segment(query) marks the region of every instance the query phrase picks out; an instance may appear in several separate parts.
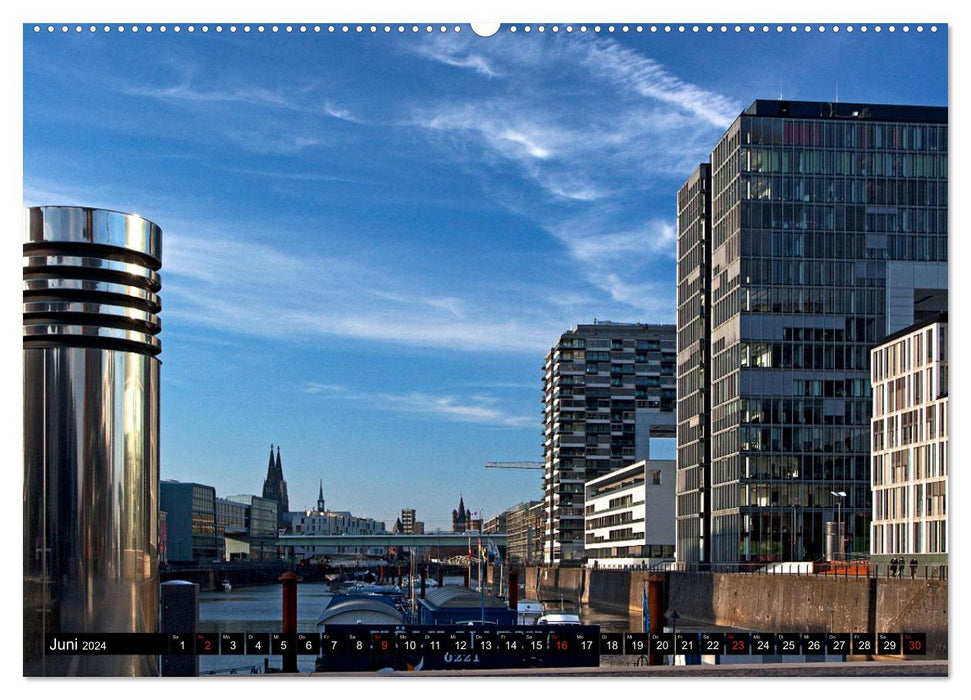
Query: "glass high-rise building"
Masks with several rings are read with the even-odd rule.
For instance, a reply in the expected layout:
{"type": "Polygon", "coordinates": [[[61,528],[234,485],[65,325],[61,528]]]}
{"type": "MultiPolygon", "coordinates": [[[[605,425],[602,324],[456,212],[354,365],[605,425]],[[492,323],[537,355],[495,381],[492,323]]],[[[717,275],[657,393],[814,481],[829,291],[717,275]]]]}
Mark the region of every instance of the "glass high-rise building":
{"type": "Polygon", "coordinates": [[[741,114],[678,193],[678,407],[677,558],[687,562],[755,562],[816,559],[840,553],[867,553],[870,515],[869,432],[870,417],[869,352],[885,335],[947,308],[947,108],[758,100],[741,114]]]}

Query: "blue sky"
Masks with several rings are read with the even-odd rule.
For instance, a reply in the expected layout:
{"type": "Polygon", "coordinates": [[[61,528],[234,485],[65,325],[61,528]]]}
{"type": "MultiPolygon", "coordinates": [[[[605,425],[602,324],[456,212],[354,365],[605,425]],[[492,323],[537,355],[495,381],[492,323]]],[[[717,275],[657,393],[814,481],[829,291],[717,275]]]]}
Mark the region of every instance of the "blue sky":
{"type": "Polygon", "coordinates": [[[260,492],[270,443],[279,444],[293,508],[312,505],[322,478],[328,506],[392,522],[402,507],[414,507],[429,528],[445,527],[459,498],[488,517],[522,500],[541,498],[541,473],[483,469],[484,461],[541,460],[541,368],[545,352],[563,331],[594,319],[674,323],[675,192],[739,112],[757,98],[831,100],[852,101],[947,105],[947,32],[845,32],[754,32],[595,32],[503,31],[489,39],[462,32],[346,32],[248,32],[201,32],[196,32],[74,33],[24,31],[24,205],[75,204],[138,212],[163,227],[162,477],[214,484],[221,495],[260,492]]]}

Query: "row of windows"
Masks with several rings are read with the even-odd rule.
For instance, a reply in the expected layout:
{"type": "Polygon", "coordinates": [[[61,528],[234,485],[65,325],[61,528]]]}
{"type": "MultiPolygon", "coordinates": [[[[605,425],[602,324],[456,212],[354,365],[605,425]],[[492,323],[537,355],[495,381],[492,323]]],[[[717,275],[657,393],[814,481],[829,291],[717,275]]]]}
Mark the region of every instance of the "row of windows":
{"type": "Polygon", "coordinates": [[[853,204],[814,204],[756,201],[745,201],[740,204],[740,225],[742,229],[762,229],[804,231],[837,231],[883,233],[912,233],[945,235],[947,231],[947,207],[924,208],[883,205],[868,206],[853,204]],[[872,211],[879,206],[885,211],[872,211]]]}
{"type": "MultiPolygon", "coordinates": [[[[678,297],[677,303],[680,306],[690,303],[703,303],[706,282],[705,269],[701,268],[696,276],[689,282],[682,282],[677,285],[678,297]]],[[[679,261],[679,274],[686,274],[694,269],[694,267],[685,266],[679,261]]]]}
{"type": "Polygon", "coordinates": [[[940,399],[948,395],[948,365],[938,364],[935,372],[933,367],[896,379],[876,384],[874,388],[874,416],[881,416],[923,403],[940,399]]]}
{"type": "MultiPolygon", "coordinates": [[[[750,289],[748,293],[743,292],[743,303],[749,307],[757,303],[762,311],[767,299],[765,292],[757,287],[772,285],[794,287],[787,297],[778,296],[779,302],[793,306],[803,306],[824,301],[822,297],[814,287],[855,287],[855,290],[834,290],[846,296],[852,314],[862,313],[865,306],[882,306],[881,299],[873,297],[869,303],[861,296],[853,298],[849,292],[854,291],[860,294],[884,294],[882,289],[858,289],[862,286],[879,286],[874,283],[885,274],[885,266],[880,263],[824,260],[795,260],[783,258],[765,258],[753,257],[740,260],[741,277],[744,281],[744,287],[750,289]]],[[[851,242],[852,237],[847,237],[847,243],[851,242]]]]}
{"type": "Polygon", "coordinates": [[[739,449],[739,435],[737,427],[731,427],[723,431],[717,432],[713,435],[711,443],[712,449],[712,459],[715,460],[737,454],[739,449]]]}
{"type": "Polygon", "coordinates": [[[945,520],[934,520],[923,522],[911,523],[873,524],[873,554],[943,554],[947,552],[946,536],[947,524],[945,520]]]}
{"type": "Polygon", "coordinates": [[[935,359],[935,330],[938,331],[936,360],[946,361],[947,325],[936,325],[933,327],[904,337],[894,342],[873,351],[873,381],[877,382],[889,377],[898,375],[931,362],[935,359]]]}
{"type": "MultiPolygon", "coordinates": [[[[713,304],[712,317],[712,328],[717,328],[724,323],[733,318],[740,312],[740,299],[739,295],[734,294],[730,294],[713,304]]],[[[737,289],[738,278],[734,277],[735,287],[737,289]]]]}
{"type": "Polygon", "coordinates": [[[947,125],[897,123],[877,123],[825,120],[803,120],[757,117],[743,117],[741,125],[741,143],[760,145],[801,145],[826,148],[870,148],[929,151],[947,150],[947,125]]]}
{"type": "Polygon", "coordinates": [[[693,428],[687,428],[683,433],[679,427],[679,447],[677,451],[676,457],[678,468],[687,468],[693,465],[697,465],[704,461],[706,452],[702,429],[704,425],[700,425],[693,428]]]}
{"type": "Polygon", "coordinates": [[[806,369],[829,370],[868,370],[869,350],[865,345],[844,345],[830,344],[753,342],[741,344],[740,368],[806,369]]]}
{"type": "Polygon", "coordinates": [[[745,424],[816,425],[836,425],[840,424],[863,425],[869,418],[870,405],[866,400],[845,400],[835,401],[823,399],[801,398],[750,397],[739,399],[739,420],[745,424]]]}
{"type": "Polygon", "coordinates": [[[643,522],[643,518],[634,519],[632,511],[624,511],[596,518],[587,518],[585,527],[588,529],[596,529],[636,522],[643,522]]]}
{"type": "Polygon", "coordinates": [[[872,454],[872,483],[874,488],[888,484],[899,483],[947,476],[947,442],[941,441],[936,443],[901,449],[888,454],[872,454]]]}
{"type": "Polygon", "coordinates": [[[701,265],[705,258],[704,231],[704,221],[698,221],[693,226],[694,230],[678,238],[678,262],[679,268],[682,272],[680,279],[690,271],[701,265]]]}
{"type": "Polygon", "coordinates": [[[859,178],[760,174],[744,173],[739,182],[739,197],[744,200],[768,200],[782,202],[799,202],[912,206],[937,206],[946,207],[948,203],[948,180],[904,178],[887,179],[883,178],[859,178]]]}
{"type": "MultiPolygon", "coordinates": [[[[830,482],[823,484],[770,484],[744,483],[739,488],[738,507],[779,508],[827,508],[835,505],[832,493],[837,487],[849,495],[842,504],[842,508],[869,508],[866,488],[861,486],[850,486],[845,483],[830,482]]],[[[722,505],[716,501],[713,507],[717,510],[725,510],[727,506],[722,505]]],[[[722,489],[727,493],[730,489],[722,489]]]]}
{"type": "Polygon", "coordinates": [[[873,521],[897,520],[915,517],[946,517],[946,482],[942,480],[915,485],[912,493],[909,485],[889,487],[873,491],[873,521]]]}
{"type": "Polygon", "coordinates": [[[692,175],[686,183],[678,190],[677,197],[677,205],[679,212],[689,210],[689,207],[696,206],[701,197],[707,192],[706,186],[708,181],[709,167],[707,164],[702,164],[692,175]]]}
{"type": "MultiPolygon", "coordinates": [[[[720,484],[739,481],[741,471],[741,463],[737,451],[727,455],[721,455],[713,460],[710,472],[710,476],[712,484],[720,484]]],[[[737,439],[737,431],[730,431],[726,434],[733,434],[737,439]]]]}
{"type": "Polygon", "coordinates": [[[798,396],[809,396],[830,398],[861,397],[870,398],[870,386],[869,381],[862,379],[812,380],[795,379],[793,383],[793,395],[798,396]]]}
{"type": "Polygon", "coordinates": [[[749,425],[743,425],[740,429],[740,449],[744,452],[797,452],[812,453],[816,452],[833,453],[869,453],[869,435],[865,429],[846,427],[765,427],[749,425]]]}
{"type": "Polygon", "coordinates": [[[636,537],[643,538],[645,533],[639,532],[635,535],[633,528],[625,528],[623,529],[609,531],[608,537],[596,536],[592,534],[587,534],[585,540],[586,544],[596,544],[604,542],[632,540],[636,537]]]}
{"type": "MultiPolygon", "coordinates": [[[[840,482],[857,481],[868,481],[869,475],[867,468],[868,458],[864,455],[842,455],[813,453],[800,455],[744,455],[742,463],[741,479],[793,481],[791,480],[840,482]]],[[[810,502],[804,497],[801,502],[805,505],[810,502]]]]}
{"type": "Polygon", "coordinates": [[[604,559],[615,558],[663,558],[670,559],[674,558],[674,545],[655,544],[615,547],[586,548],[586,554],[588,558],[604,559]]]}
{"type": "Polygon", "coordinates": [[[739,154],[740,172],[745,172],[860,177],[946,178],[948,162],[947,153],[893,153],[881,151],[863,151],[757,147],[743,147],[739,154]]]}

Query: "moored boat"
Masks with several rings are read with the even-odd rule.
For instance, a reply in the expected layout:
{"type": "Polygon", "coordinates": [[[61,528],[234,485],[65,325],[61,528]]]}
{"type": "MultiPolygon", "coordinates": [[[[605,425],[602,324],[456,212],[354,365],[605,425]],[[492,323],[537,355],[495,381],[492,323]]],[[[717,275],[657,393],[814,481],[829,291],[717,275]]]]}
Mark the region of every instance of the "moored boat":
{"type": "Polygon", "coordinates": [[[544,613],[544,606],[540,601],[527,599],[525,600],[520,600],[517,605],[517,625],[535,625],[537,621],[544,613]]]}

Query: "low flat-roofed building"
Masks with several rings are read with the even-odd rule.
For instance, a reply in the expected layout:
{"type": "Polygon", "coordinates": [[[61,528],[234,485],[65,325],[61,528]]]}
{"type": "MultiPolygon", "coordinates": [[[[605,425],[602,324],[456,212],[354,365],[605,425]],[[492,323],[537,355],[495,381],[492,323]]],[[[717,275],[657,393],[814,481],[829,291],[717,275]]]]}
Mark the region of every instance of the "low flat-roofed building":
{"type": "Polygon", "coordinates": [[[675,545],[675,460],[643,460],[585,482],[585,552],[588,567],[605,568],[650,566],[656,563],[673,560],[675,545]]]}

